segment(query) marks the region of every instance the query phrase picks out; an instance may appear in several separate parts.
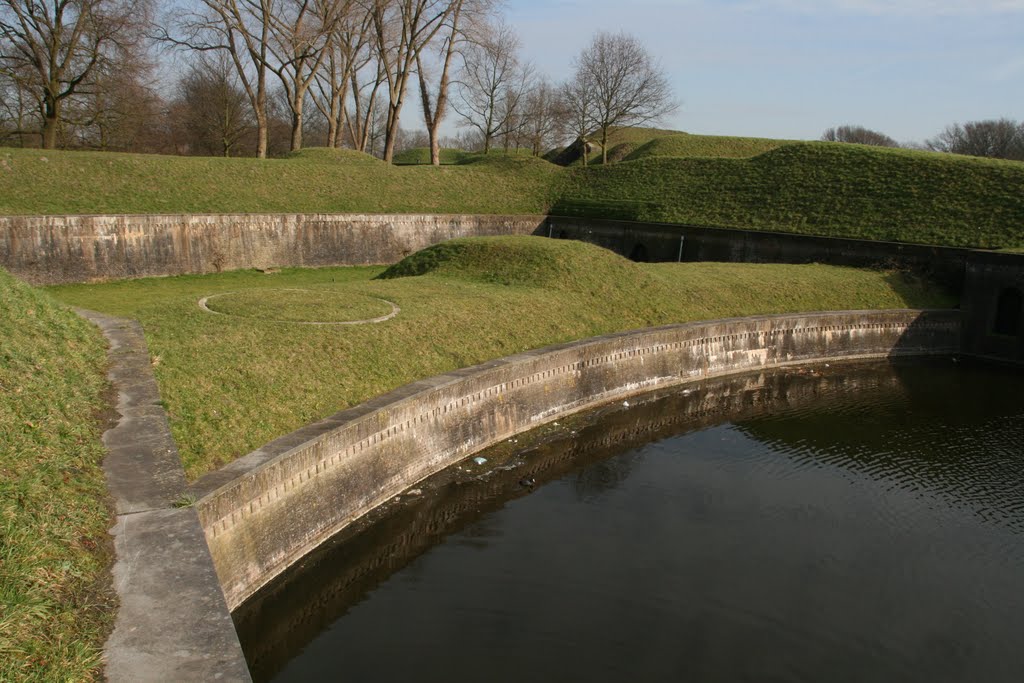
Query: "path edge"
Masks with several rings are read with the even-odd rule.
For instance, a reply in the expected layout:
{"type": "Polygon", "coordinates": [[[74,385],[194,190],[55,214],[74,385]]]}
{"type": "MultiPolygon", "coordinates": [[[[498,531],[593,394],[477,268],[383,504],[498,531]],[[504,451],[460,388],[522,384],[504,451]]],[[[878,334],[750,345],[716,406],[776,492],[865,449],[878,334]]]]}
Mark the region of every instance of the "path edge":
{"type": "Polygon", "coordinates": [[[103,465],[108,491],[114,502],[116,521],[110,532],[114,538],[115,558],[112,574],[119,601],[114,628],[104,647],[105,676],[111,683],[184,680],[252,681],[195,507],[175,507],[188,487],[152,370],[148,348],[139,323],[77,308],[76,313],[97,326],[108,340],[108,378],[116,394],[117,423],[102,435],[107,452],[103,465]]]}

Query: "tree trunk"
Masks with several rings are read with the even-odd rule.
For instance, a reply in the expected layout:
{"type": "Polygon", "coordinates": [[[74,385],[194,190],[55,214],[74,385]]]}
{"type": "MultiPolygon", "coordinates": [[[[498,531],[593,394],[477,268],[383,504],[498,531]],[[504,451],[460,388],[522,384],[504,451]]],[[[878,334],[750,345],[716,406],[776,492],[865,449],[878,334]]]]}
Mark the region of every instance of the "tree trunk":
{"type": "Polygon", "coordinates": [[[48,96],[44,106],[44,112],[43,126],[41,132],[41,145],[43,149],[56,149],[57,145],[57,136],[60,120],[60,104],[59,100],[51,100],[48,96]]]}
{"type": "Polygon", "coordinates": [[[383,160],[388,163],[392,163],[393,159],[394,151],[399,131],[401,109],[404,102],[405,88],[407,83],[408,71],[403,74],[399,74],[398,79],[400,84],[400,88],[398,96],[394,103],[389,105],[388,117],[385,135],[385,146],[383,160]]]}
{"type": "Polygon", "coordinates": [[[306,91],[296,83],[296,91],[290,105],[292,116],[292,125],[290,151],[294,152],[302,149],[303,139],[304,105],[306,91]]]}
{"type": "Polygon", "coordinates": [[[303,139],[303,112],[300,106],[297,111],[293,109],[292,114],[292,129],[290,147],[290,151],[294,152],[302,149],[303,139]]]}
{"type": "Polygon", "coordinates": [[[602,165],[608,165],[608,127],[606,126],[602,128],[602,165]]]}
{"type": "Polygon", "coordinates": [[[257,136],[257,158],[262,159],[266,159],[268,150],[268,119],[266,111],[266,93],[265,74],[261,68],[258,79],[256,102],[257,136]]]}

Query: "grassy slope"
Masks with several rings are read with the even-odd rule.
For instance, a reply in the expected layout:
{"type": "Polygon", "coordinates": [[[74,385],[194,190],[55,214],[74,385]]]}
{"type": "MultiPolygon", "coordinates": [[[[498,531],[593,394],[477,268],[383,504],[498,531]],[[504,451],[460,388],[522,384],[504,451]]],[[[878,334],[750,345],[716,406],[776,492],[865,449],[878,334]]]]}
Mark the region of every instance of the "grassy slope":
{"type": "Polygon", "coordinates": [[[609,166],[571,169],[572,179],[553,211],[589,215],[602,213],[637,219],[772,230],[849,237],[979,247],[1024,246],[1024,163],[1001,161],[831,143],[795,143],[750,159],[652,158],[609,166]]]}
{"type": "MultiPolygon", "coordinates": [[[[626,158],[637,150],[655,140],[683,134],[679,131],[663,129],[636,127],[617,127],[609,130],[609,162],[617,162],[626,158]]],[[[599,146],[597,150],[588,157],[588,164],[601,164],[603,156],[599,146]]],[[[588,137],[591,142],[600,143],[599,133],[588,137]]],[[[573,165],[582,165],[582,159],[578,159],[573,165]]]]}
{"type": "Polygon", "coordinates": [[[723,136],[698,135],[680,133],[673,135],[656,137],[636,149],[622,160],[633,161],[653,157],[676,157],[749,158],[778,148],[792,142],[784,140],[759,138],[723,136]]]}
{"type": "Polygon", "coordinates": [[[530,156],[469,155],[441,168],[424,165],[392,167],[360,153],[312,148],[286,159],[270,160],[165,157],[79,152],[0,151],[0,214],[203,212],[333,212],[552,213],[686,223],[962,246],[1024,248],[1024,163],[832,143],[786,143],[752,158],[746,157],[780,142],[760,139],[685,135],[672,131],[619,131],[629,145],[638,144],[632,161],[603,166],[560,168],[530,156]]]}
{"type": "Polygon", "coordinates": [[[283,159],[266,160],[183,157],[87,152],[46,152],[10,149],[0,151],[0,200],[0,214],[151,213],[204,212],[321,212],[544,213],[561,176],[557,167],[537,159],[496,155],[467,164],[437,168],[426,166],[394,167],[357,152],[312,148],[283,159]]]}
{"type": "Polygon", "coordinates": [[[104,453],[98,415],[103,406],[105,346],[98,331],[42,292],[29,288],[0,270],[0,393],[4,398],[0,403],[0,680],[58,680],[77,681],[99,679],[99,654],[113,617],[108,587],[110,559],[105,530],[111,525],[101,464],[104,453]]]}
{"type": "MultiPolygon", "coordinates": [[[[467,152],[462,150],[442,148],[440,154],[440,165],[456,165],[470,163],[484,157],[482,153],[467,152]]],[[[406,150],[395,155],[394,160],[395,165],[421,165],[430,164],[430,149],[425,147],[406,150]]],[[[488,156],[497,155],[520,156],[531,156],[531,151],[525,148],[511,149],[507,152],[499,147],[492,150],[488,156]]]]}
{"type": "Polygon", "coordinates": [[[582,243],[523,237],[461,240],[418,253],[391,274],[421,273],[415,276],[374,279],[380,268],[340,268],[283,271],[270,276],[252,271],[60,287],[53,292],[66,301],[142,320],[186,471],[193,479],[281,434],[410,381],[528,349],[614,331],[674,322],[758,313],[825,309],[941,306],[950,303],[892,274],[819,266],[720,264],[635,264],[600,248],[582,243]],[[399,303],[402,314],[385,324],[350,327],[321,327],[289,325],[201,313],[196,299],[220,291],[265,289],[268,314],[273,317],[274,289],[296,287],[339,294],[368,294],[399,303]]]}

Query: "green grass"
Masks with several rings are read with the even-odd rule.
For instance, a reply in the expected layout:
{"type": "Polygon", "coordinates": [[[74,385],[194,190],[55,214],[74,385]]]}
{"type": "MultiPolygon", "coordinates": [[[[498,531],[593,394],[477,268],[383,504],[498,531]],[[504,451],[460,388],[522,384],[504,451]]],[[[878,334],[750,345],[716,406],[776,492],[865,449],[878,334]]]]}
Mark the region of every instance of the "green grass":
{"type": "Polygon", "coordinates": [[[497,154],[457,166],[392,166],[363,154],[345,150],[309,149],[282,159],[267,160],[120,154],[99,152],[71,152],[5,149],[0,154],[0,214],[181,213],[283,212],[430,213],[543,213],[552,202],[561,176],[559,168],[543,160],[497,154]]]}
{"type": "Polygon", "coordinates": [[[835,143],[792,143],[750,159],[654,157],[610,166],[570,169],[571,178],[552,212],[573,215],[604,215],[635,220],[674,222],[856,238],[984,248],[1024,246],[1024,163],[981,159],[835,143]]]}
{"type": "MultiPolygon", "coordinates": [[[[608,155],[610,164],[626,159],[637,150],[654,141],[663,138],[686,134],[673,130],[639,127],[615,127],[610,129],[608,143],[609,151],[608,155]]],[[[603,157],[602,152],[599,148],[588,157],[587,164],[601,164],[603,157]]],[[[600,133],[595,133],[588,137],[591,142],[600,143],[600,133]]],[[[582,165],[582,159],[572,162],[576,165],[582,165]]]]}
{"type": "Polygon", "coordinates": [[[1024,248],[1024,163],[846,144],[687,135],[675,131],[624,129],[613,132],[618,155],[629,160],[605,166],[563,168],[526,154],[510,155],[497,151],[489,155],[448,152],[451,163],[438,168],[427,165],[390,166],[364,154],[342,150],[312,149],[273,160],[167,157],[88,152],[0,151],[0,214],[239,212],[473,213],[494,214],[540,213],[667,222],[981,248],[1024,248]]]}
{"type": "MultiPolygon", "coordinates": [[[[470,163],[486,155],[478,152],[468,152],[463,150],[443,148],[440,151],[440,165],[458,165],[470,163]]],[[[395,165],[426,165],[431,163],[430,149],[426,147],[406,150],[395,155],[394,160],[395,165]]],[[[501,147],[491,150],[487,156],[494,155],[519,156],[532,156],[532,151],[526,148],[512,149],[505,151],[501,147]]]]}
{"type": "Polygon", "coordinates": [[[456,240],[413,255],[378,279],[382,268],[287,269],[272,275],[251,271],[56,287],[51,293],[63,300],[116,315],[138,318],[144,326],[162,393],[188,476],[194,479],[286,432],[412,381],[528,349],[615,331],[676,322],[762,313],[830,309],[946,306],[951,302],[896,274],[812,265],[686,264],[636,264],[598,247],[577,242],[525,237],[456,240]],[[355,294],[378,297],[397,303],[403,312],[387,323],[346,327],[288,325],[204,313],[197,307],[198,298],[224,291],[263,291],[302,288],[340,300],[355,294]]]}
{"type": "MultiPolygon", "coordinates": [[[[394,155],[394,163],[398,165],[419,165],[431,163],[430,147],[422,147],[402,151],[394,155]]],[[[473,153],[462,150],[443,148],[440,151],[440,161],[442,165],[450,165],[459,164],[473,153]]]]}
{"type": "Polygon", "coordinates": [[[32,289],[0,270],[0,423],[0,681],[80,681],[100,679],[100,650],[112,624],[113,614],[109,570],[112,560],[106,531],[112,524],[101,463],[105,451],[101,443],[100,411],[105,408],[105,345],[97,329],[39,290],[32,289]]]}
{"type": "Polygon", "coordinates": [[[320,289],[261,289],[219,294],[205,302],[208,309],[217,313],[270,322],[308,322],[327,323],[366,320],[386,315],[393,309],[387,303],[378,299],[348,292],[331,292],[320,289]]]}
{"type": "Polygon", "coordinates": [[[793,141],[759,138],[723,136],[697,135],[679,133],[674,135],[661,136],[653,138],[624,157],[623,161],[633,161],[653,157],[672,157],[691,158],[696,157],[719,158],[750,158],[778,148],[793,141]]]}

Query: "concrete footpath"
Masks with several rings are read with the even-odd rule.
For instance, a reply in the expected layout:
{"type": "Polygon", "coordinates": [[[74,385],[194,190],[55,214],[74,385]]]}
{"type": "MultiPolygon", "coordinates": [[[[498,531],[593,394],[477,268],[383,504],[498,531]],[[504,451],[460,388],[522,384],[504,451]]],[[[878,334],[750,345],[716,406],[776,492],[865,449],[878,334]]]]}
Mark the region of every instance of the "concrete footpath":
{"type": "Polygon", "coordinates": [[[78,313],[98,326],[109,340],[109,378],[117,394],[118,423],[102,437],[108,452],[104,465],[108,488],[115,502],[116,523],[111,532],[115,538],[116,561],[112,579],[120,601],[114,631],[106,643],[104,655],[107,679],[113,682],[174,681],[252,681],[195,509],[173,505],[188,488],[159,394],[140,324],[80,309],[78,313]]]}

